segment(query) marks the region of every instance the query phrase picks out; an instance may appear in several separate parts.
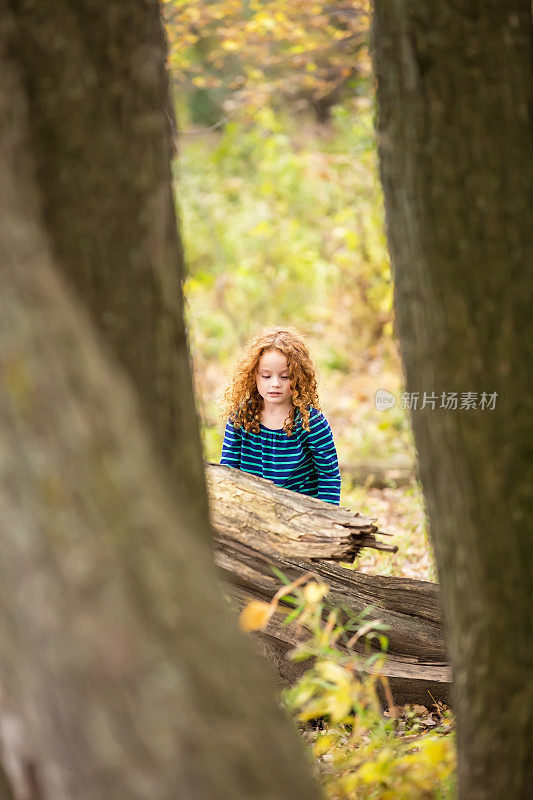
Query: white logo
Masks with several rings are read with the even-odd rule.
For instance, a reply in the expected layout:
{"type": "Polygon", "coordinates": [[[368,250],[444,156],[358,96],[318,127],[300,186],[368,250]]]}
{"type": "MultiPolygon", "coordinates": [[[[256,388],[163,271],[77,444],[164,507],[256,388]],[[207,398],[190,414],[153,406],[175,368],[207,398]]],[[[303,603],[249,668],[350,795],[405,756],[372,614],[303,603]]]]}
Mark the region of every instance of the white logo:
{"type": "Polygon", "coordinates": [[[378,411],[384,411],[391,408],[395,405],[395,399],[393,395],[388,391],[384,389],[378,389],[375,395],[375,406],[378,411]]]}

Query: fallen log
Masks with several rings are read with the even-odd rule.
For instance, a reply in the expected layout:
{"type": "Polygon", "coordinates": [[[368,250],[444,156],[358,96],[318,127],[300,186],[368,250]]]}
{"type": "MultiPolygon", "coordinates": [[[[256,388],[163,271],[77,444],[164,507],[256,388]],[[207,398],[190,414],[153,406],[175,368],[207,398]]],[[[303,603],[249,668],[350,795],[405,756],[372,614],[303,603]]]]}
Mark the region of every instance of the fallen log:
{"type": "MultiPolygon", "coordinates": [[[[245,545],[216,540],[215,559],[228,588],[231,600],[240,612],[251,600],[270,601],[283,584],[275,571],[292,581],[310,571],[331,588],[326,601],[332,606],[343,610],[347,618],[357,616],[372,606],[372,616],[388,626],[386,633],[388,640],[387,658],[383,673],[388,677],[396,702],[431,703],[435,700],[449,701],[451,674],[447,659],[442,617],[438,600],[438,586],[426,581],[362,574],[332,563],[303,561],[265,554],[245,545]]],[[[293,664],[285,660],[286,652],[309,637],[298,625],[284,625],[285,614],[293,607],[282,602],[270,620],[264,632],[256,635],[263,651],[275,665],[283,682],[293,682],[306,667],[305,663],[293,664]]]]}
{"type": "Polygon", "coordinates": [[[409,485],[417,476],[416,465],[405,459],[399,459],[386,461],[382,460],[369,459],[355,463],[344,463],[340,465],[341,475],[351,483],[372,488],[384,489],[391,486],[400,487],[409,485]]]}
{"type": "Polygon", "coordinates": [[[376,535],[389,536],[375,525],[376,520],[309,496],[275,486],[273,482],[233,468],[208,462],[206,472],[210,500],[211,522],[219,538],[243,543],[263,552],[296,558],[324,559],[351,562],[363,546],[396,553],[397,546],[377,539],[376,535]]]}
{"type": "MultiPolygon", "coordinates": [[[[387,625],[388,648],[386,665],[383,672],[388,677],[396,702],[433,703],[433,699],[448,702],[451,674],[447,661],[443,622],[438,599],[438,586],[425,581],[363,574],[338,565],[336,561],[351,561],[363,546],[396,551],[395,546],[376,539],[376,535],[388,535],[376,526],[376,518],[366,517],[310,497],[277,487],[272,482],[218,464],[208,464],[206,469],[210,500],[211,519],[215,532],[215,559],[231,599],[237,609],[242,609],[252,600],[270,601],[281,586],[280,573],[291,581],[310,571],[331,588],[326,601],[332,606],[343,609],[348,616],[355,617],[371,605],[373,615],[387,625]]],[[[285,612],[292,608],[282,602],[263,633],[254,634],[259,648],[275,666],[282,681],[293,682],[306,667],[305,663],[293,664],[286,659],[286,652],[307,638],[307,633],[297,626],[284,624],[285,612]]]]}

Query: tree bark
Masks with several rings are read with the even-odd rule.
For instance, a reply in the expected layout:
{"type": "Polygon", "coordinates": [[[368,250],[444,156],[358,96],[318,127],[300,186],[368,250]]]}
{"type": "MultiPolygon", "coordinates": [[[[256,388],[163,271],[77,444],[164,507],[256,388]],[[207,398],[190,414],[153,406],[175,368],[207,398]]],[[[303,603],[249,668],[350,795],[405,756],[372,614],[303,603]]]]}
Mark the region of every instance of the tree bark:
{"type": "Polygon", "coordinates": [[[171,112],[165,69],[166,50],[157,0],[142,2],[71,3],[64,0],[16,0],[11,4],[17,19],[12,31],[11,51],[19,65],[26,86],[32,135],[41,146],[35,149],[36,174],[53,257],[90,310],[94,322],[135,385],[156,444],[168,466],[179,503],[196,497],[193,513],[198,515],[201,536],[210,533],[199,431],[183,317],[183,259],[176,223],[170,171],[171,141],[169,119],[171,112]]]}
{"type": "MultiPolygon", "coordinates": [[[[316,798],[319,793],[309,776],[302,745],[292,725],[279,708],[265,668],[238,629],[219,591],[208,545],[188,504],[176,504],[143,429],[130,386],[102,347],[88,320],[55,269],[48,233],[50,208],[43,216],[34,177],[33,151],[45,152],[46,141],[27,125],[27,106],[17,65],[7,52],[16,22],[5,14],[0,35],[0,377],[0,531],[2,556],[0,563],[1,706],[19,719],[21,758],[32,766],[26,794],[40,800],[153,800],[223,798],[316,798]]],[[[94,189],[93,200],[106,203],[106,186],[94,189]]],[[[83,254],[83,226],[77,232],[83,254]]],[[[121,5],[108,3],[119,15],[121,5]]],[[[182,394],[191,390],[187,379],[182,394]]]]}
{"type": "Polygon", "coordinates": [[[378,142],[385,199],[387,233],[393,267],[397,328],[405,372],[407,392],[435,393],[438,403],[411,411],[421,477],[442,592],[454,678],[454,706],[458,715],[459,797],[477,800],[529,797],[532,780],[532,575],[531,552],[533,463],[531,459],[533,402],[530,385],[533,344],[531,304],[531,74],[532,38],[530,2],[485,3],[376,0],[373,39],[378,105],[378,142]],[[497,393],[495,409],[447,410],[439,407],[442,393],[497,393]]]}

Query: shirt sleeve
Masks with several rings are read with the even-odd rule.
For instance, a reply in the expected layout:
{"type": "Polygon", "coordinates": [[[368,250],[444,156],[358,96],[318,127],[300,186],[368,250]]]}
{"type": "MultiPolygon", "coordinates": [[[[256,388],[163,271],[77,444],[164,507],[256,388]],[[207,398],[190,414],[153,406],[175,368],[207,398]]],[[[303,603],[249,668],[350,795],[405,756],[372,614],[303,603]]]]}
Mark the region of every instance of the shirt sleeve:
{"type": "Polygon", "coordinates": [[[308,444],[315,467],[318,474],[318,498],[339,506],[340,500],[341,479],[338,464],[338,458],[330,426],[321,412],[316,410],[311,412],[310,419],[310,431],[308,437],[308,444]]]}
{"type": "Polygon", "coordinates": [[[220,464],[240,469],[241,465],[241,452],[242,438],[240,429],[236,429],[230,420],[228,419],[225,430],[220,464]]]}

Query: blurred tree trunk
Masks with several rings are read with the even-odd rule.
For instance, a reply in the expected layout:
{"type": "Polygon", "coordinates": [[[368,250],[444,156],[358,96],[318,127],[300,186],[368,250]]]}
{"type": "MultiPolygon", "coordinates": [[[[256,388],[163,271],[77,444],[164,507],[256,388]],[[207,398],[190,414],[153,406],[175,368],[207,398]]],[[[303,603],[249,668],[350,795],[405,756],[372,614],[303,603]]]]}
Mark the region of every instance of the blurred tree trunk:
{"type": "MultiPolygon", "coordinates": [[[[109,188],[84,160],[86,129],[65,117],[70,133],[30,125],[32,111],[17,63],[18,23],[2,5],[0,40],[0,336],[0,650],[0,731],[3,768],[0,772],[2,798],[11,796],[3,778],[9,774],[17,800],[170,800],[179,796],[193,800],[312,798],[319,796],[308,772],[300,739],[276,702],[273,680],[242,635],[220,593],[208,542],[193,506],[200,500],[190,495],[188,504],[175,502],[147,436],[130,385],[103,346],[82,307],[55,267],[56,259],[67,265],[66,252],[60,252],[50,200],[41,207],[33,155],[46,153],[50,137],[74,152],[69,168],[77,169],[87,204],[106,206],[109,188]]],[[[186,455],[199,448],[188,372],[179,388],[189,414],[180,445],[186,455]]],[[[57,20],[58,36],[46,21],[51,50],[81,46],[78,38],[64,39],[58,10],[72,15],[72,5],[43,3],[57,20]]],[[[91,49],[91,35],[104,40],[111,31],[93,29],[89,3],[75,5],[86,48],[91,49]]],[[[80,257],[95,246],[92,232],[65,211],[64,226],[72,225],[80,257]]],[[[162,50],[147,48],[137,55],[150,75],[162,50]]],[[[60,85],[42,83],[38,91],[51,95],[46,102],[64,103],[60,85]]],[[[97,76],[83,73],[69,86],[73,95],[97,76]]],[[[120,83],[100,81],[99,91],[119,95],[120,83]]],[[[160,196],[169,195],[168,175],[160,177],[160,196]]],[[[132,17],[153,3],[127,5],[132,17]]],[[[148,129],[157,124],[155,111],[143,120],[148,129]]],[[[101,243],[101,259],[108,260],[106,236],[101,243]]],[[[121,82],[133,81],[128,61],[121,82]]],[[[109,146],[120,152],[108,124],[109,146]]],[[[110,8],[121,18],[121,4],[107,3],[110,8]]],[[[124,111],[117,99],[117,127],[124,111]]],[[[145,309],[143,300],[138,309],[139,326],[145,309]]],[[[123,217],[116,219],[118,242],[123,217]]]]}
{"type": "Polygon", "coordinates": [[[373,39],[378,105],[378,142],[385,199],[387,231],[394,273],[397,326],[408,392],[420,392],[417,410],[411,412],[419,464],[446,615],[457,712],[460,796],[469,800],[523,798],[531,792],[532,660],[532,494],[533,476],[531,422],[533,414],[530,373],[533,360],[531,233],[531,13],[529,2],[485,3],[376,0],[373,39]],[[497,393],[495,409],[447,410],[440,408],[441,392],[478,392],[497,393]],[[436,394],[435,410],[421,407],[424,392],[436,394]]]}
{"type": "Polygon", "coordinates": [[[32,132],[41,147],[35,151],[36,172],[48,234],[56,261],[89,308],[94,321],[136,385],[156,444],[172,471],[174,489],[181,503],[194,494],[200,523],[208,520],[201,448],[183,316],[183,260],[177,229],[171,183],[170,160],[172,146],[169,123],[172,118],[165,68],[166,50],[157,0],[140,3],[70,3],[65,0],[17,0],[12,4],[17,17],[12,46],[26,87],[32,132]]]}

